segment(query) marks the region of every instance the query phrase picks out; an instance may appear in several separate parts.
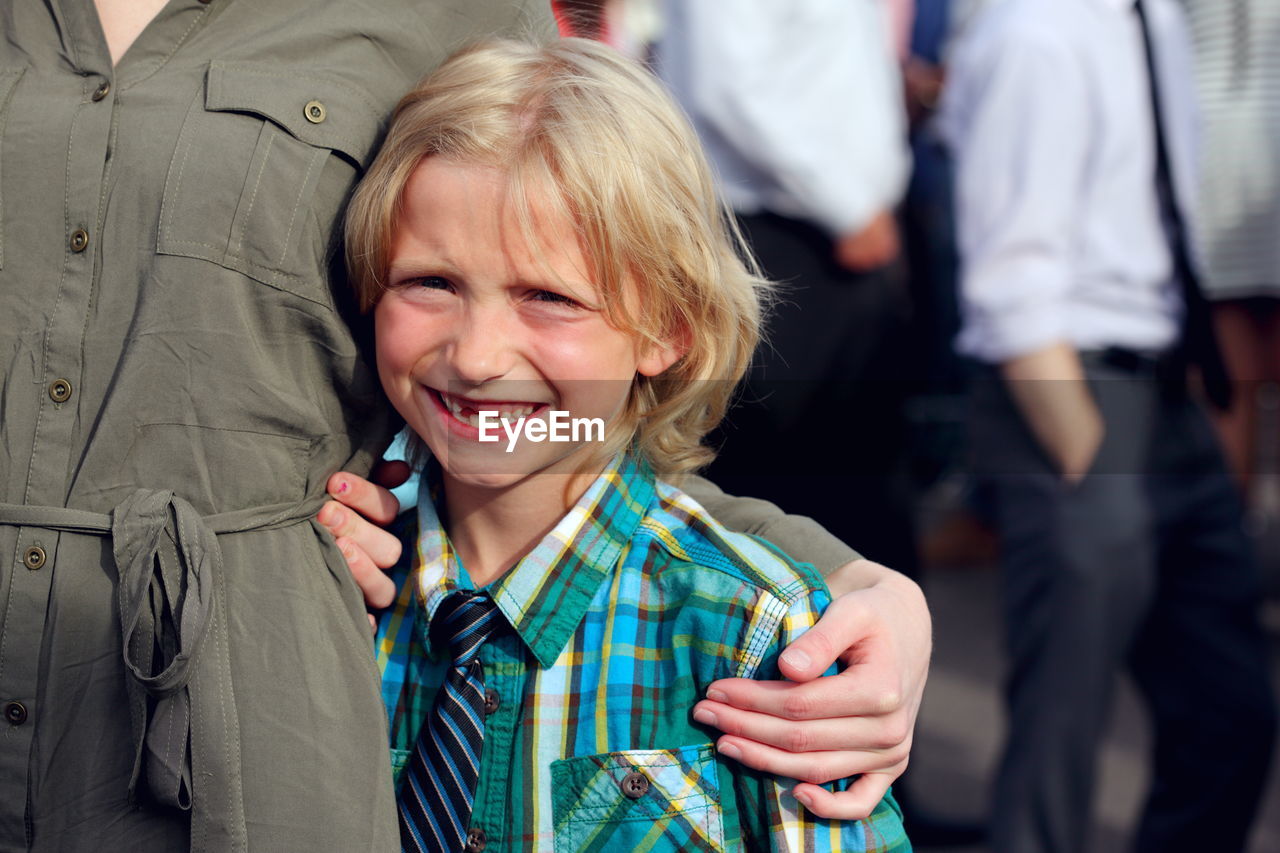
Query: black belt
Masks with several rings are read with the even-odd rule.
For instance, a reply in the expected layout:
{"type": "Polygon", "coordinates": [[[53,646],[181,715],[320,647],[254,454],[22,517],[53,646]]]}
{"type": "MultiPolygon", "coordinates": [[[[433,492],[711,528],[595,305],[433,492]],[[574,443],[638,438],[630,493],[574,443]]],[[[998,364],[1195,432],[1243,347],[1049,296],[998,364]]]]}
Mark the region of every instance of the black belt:
{"type": "Polygon", "coordinates": [[[1188,395],[1187,379],[1188,363],[1185,352],[1179,348],[1162,351],[1146,351],[1114,346],[1099,350],[1088,350],[1080,352],[1082,363],[1103,366],[1130,374],[1135,377],[1149,377],[1157,383],[1163,397],[1167,400],[1184,400],[1188,395]]]}
{"type": "Polygon", "coordinates": [[[1092,362],[1136,375],[1154,375],[1163,369],[1171,357],[1169,353],[1138,350],[1121,347],[1110,347],[1097,351],[1085,351],[1080,354],[1085,363],[1092,362]]]}

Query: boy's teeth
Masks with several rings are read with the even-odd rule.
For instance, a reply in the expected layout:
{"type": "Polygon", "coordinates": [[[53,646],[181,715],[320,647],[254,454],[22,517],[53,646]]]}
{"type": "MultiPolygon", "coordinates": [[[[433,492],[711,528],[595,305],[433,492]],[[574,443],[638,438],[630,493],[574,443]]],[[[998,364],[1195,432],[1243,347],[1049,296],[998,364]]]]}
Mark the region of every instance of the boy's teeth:
{"type": "Polygon", "coordinates": [[[536,406],[502,407],[494,409],[471,410],[471,414],[463,414],[469,407],[463,405],[450,396],[441,393],[441,397],[447,408],[457,419],[474,427],[480,427],[479,411],[497,411],[499,419],[513,421],[531,415],[536,406]]]}

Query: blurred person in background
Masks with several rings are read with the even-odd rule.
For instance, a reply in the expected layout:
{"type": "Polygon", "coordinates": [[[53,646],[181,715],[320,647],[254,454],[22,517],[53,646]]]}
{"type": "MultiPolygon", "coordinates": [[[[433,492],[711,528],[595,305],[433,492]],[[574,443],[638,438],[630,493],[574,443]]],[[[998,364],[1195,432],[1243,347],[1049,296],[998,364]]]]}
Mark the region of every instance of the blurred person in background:
{"type": "Polygon", "coordinates": [[[916,564],[902,425],[901,351],[908,306],[899,262],[900,244],[894,209],[903,196],[909,169],[901,79],[885,5],[878,0],[775,2],[767,0],[671,0],[662,7],[665,25],[654,51],[657,70],[689,114],[721,179],[721,186],[767,276],[784,285],[746,390],[721,433],[724,448],[707,476],[728,490],[744,488],[812,518],[871,558],[911,574],[916,564]]]}
{"type": "Polygon", "coordinates": [[[955,291],[956,254],[950,195],[951,174],[948,161],[935,129],[934,117],[944,81],[943,51],[953,0],[917,0],[910,54],[902,62],[913,166],[903,210],[904,245],[909,268],[918,353],[917,357],[930,388],[946,388],[958,384],[960,369],[951,341],[959,327],[955,291]]]}
{"type": "MultiPolygon", "coordinates": [[[[1218,420],[1228,460],[1246,495],[1250,497],[1251,476],[1259,471],[1258,382],[1280,382],[1280,54],[1274,49],[1280,42],[1280,4],[1270,0],[1185,0],[1196,56],[1196,81],[1205,121],[1202,202],[1199,212],[1206,294],[1211,302],[1229,373],[1240,384],[1232,405],[1218,420]]],[[[1280,449],[1273,432],[1267,450],[1274,456],[1280,449]]]]}
{"type": "Polygon", "coordinates": [[[963,37],[952,58],[943,106],[945,133],[955,148],[963,320],[958,349],[986,366],[975,380],[972,420],[975,469],[990,490],[1002,545],[1010,733],[993,795],[993,845],[1001,853],[1084,850],[1088,840],[1096,754],[1117,670],[1129,665],[1154,721],[1153,780],[1134,845],[1139,851],[1243,850],[1268,766],[1276,720],[1257,615],[1258,581],[1237,495],[1213,432],[1186,379],[1190,367],[1215,405],[1226,406],[1230,394],[1202,293],[1189,228],[1196,184],[1190,45],[1180,7],[1172,0],[1005,0],[983,13],[963,37]]]}
{"type": "MultiPolygon", "coordinates": [[[[936,131],[935,113],[945,77],[944,52],[954,0],[917,0],[909,48],[902,65],[913,168],[900,214],[911,305],[911,354],[913,375],[920,380],[908,405],[912,429],[912,469],[917,486],[926,488],[953,472],[959,459],[963,364],[951,345],[959,325],[956,276],[957,264],[951,196],[952,177],[949,159],[936,131]]],[[[924,564],[929,565],[929,533],[925,536],[924,564]]]]}

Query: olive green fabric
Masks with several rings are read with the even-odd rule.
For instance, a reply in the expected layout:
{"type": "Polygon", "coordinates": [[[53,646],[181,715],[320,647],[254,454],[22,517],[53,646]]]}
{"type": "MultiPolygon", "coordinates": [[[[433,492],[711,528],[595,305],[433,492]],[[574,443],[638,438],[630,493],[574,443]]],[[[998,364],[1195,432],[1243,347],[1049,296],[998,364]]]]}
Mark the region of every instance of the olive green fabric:
{"type": "Polygon", "coordinates": [[[754,498],[729,496],[708,480],[694,476],[682,484],[682,488],[709,510],[714,517],[729,529],[758,536],[771,542],[788,555],[812,565],[825,575],[846,564],[860,558],[859,554],[809,517],[783,514],[779,508],[770,502],[754,498]]]}
{"type": "Polygon", "coordinates": [[[0,851],[391,851],[399,848],[383,711],[362,600],[336,548],[311,520],[333,470],[366,471],[385,443],[388,425],[373,372],[362,359],[341,308],[348,301],[333,233],[344,199],[374,150],[383,120],[399,94],[461,42],[484,33],[550,32],[545,0],[172,0],[113,70],[91,0],[5,0],[0,12],[0,596],[0,851]],[[122,656],[122,619],[131,639],[122,656]]]}

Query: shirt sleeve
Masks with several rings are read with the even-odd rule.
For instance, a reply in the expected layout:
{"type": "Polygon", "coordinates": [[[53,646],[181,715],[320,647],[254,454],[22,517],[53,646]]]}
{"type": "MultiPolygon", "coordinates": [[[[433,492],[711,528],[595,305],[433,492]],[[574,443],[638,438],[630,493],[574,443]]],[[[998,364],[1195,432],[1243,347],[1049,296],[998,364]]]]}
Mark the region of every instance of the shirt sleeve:
{"type": "Polygon", "coordinates": [[[774,212],[812,221],[837,236],[860,229],[881,211],[895,205],[903,192],[909,171],[900,72],[890,52],[884,11],[876,0],[790,0],[683,0],[679,5],[679,34],[692,67],[681,96],[713,146],[725,147],[769,182],[758,190],[774,212]]]}
{"type": "Polygon", "coordinates": [[[680,487],[708,510],[709,514],[729,529],[765,539],[796,560],[811,564],[825,575],[861,557],[855,550],[831,534],[814,520],[805,516],[787,514],[774,504],[760,499],[728,495],[717,486],[704,478],[694,476],[685,481],[680,487]]]}
{"type": "Polygon", "coordinates": [[[956,155],[956,214],[962,259],[961,300],[966,325],[960,343],[965,353],[996,364],[1069,339],[1065,303],[1073,277],[1071,237],[1079,208],[1088,148],[1090,113],[1086,75],[1067,47],[1047,33],[1007,32],[1001,37],[963,45],[953,63],[942,123],[956,155]]]}
{"type": "MultiPolygon", "coordinates": [[[[866,819],[857,821],[824,819],[816,816],[799,804],[791,794],[797,781],[761,773],[739,765],[735,770],[734,777],[744,849],[778,851],[782,853],[826,853],[830,851],[864,851],[868,853],[909,853],[911,848],[902,825],[900,810],[891,795],[887,795],[866,819]]],[[[816,579],[808,592],[799,594],[784,606],[781,617],[774,627],[761,626],[760,631],[771,631],[772,636],[758,670],[747,676],[759,679],[778,679],[782,677],[777,665],[778,656],[787,646],[815,624],[831,600],[827,590],[816,579]]],[[[846,790],[851,780],[846,779],[822,786],[832,790],[846,790]]],[[[836,674],[834,667],[824,675],[836,674]]]]}

